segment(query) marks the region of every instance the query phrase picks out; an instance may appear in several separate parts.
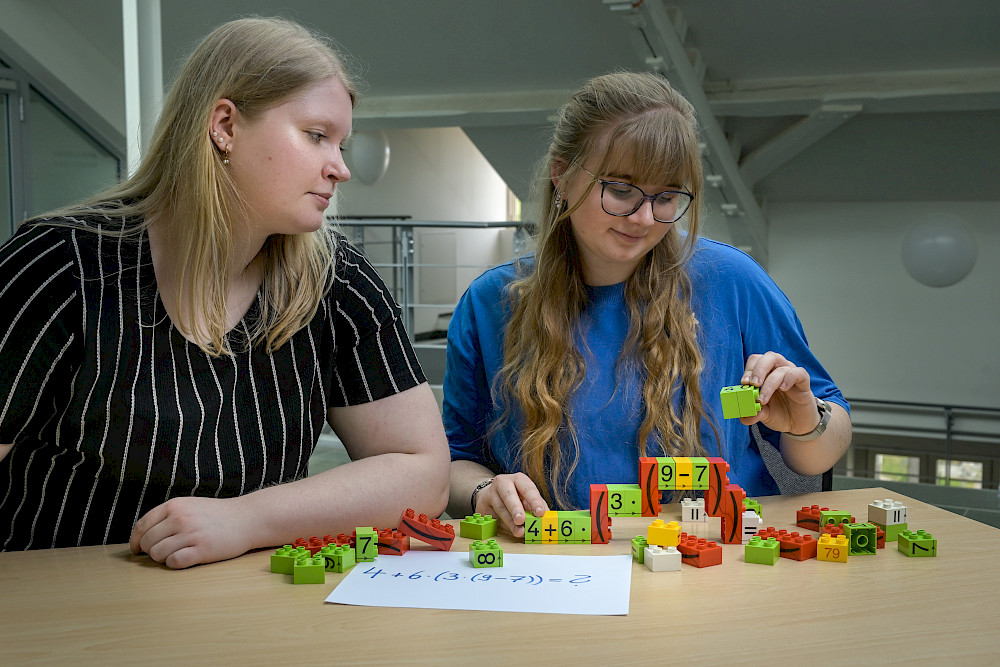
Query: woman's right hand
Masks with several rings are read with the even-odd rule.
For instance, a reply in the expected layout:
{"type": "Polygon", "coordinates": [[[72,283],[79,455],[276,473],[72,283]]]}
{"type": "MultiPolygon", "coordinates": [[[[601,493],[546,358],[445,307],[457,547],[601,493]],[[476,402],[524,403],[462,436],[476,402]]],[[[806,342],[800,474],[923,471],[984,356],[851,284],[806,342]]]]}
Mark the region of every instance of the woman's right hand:
{"type": "Polygon", "coordinates": [[[475,513],[492,515],[503,523],[515,538],[524,536],[525,513],[526,509],[536,516],[541,516],[548,510],[548,506],[532,480],[526,474],[518,472],[513,474],[502,474],[495,477],[490,485],[482,489],[476,496],[476,506],[472,509],[475,513]]]}

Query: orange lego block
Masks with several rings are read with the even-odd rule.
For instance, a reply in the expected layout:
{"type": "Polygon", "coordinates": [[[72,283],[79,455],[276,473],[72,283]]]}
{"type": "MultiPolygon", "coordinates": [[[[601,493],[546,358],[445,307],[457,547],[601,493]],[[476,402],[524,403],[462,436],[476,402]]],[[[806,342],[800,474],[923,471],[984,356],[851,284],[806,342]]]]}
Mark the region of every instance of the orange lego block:
{"type": "Polygon", "coordinates": [[[757,533],[763,538],[774,537],[780,542],[780,557],[801,561],[817,557],[817,540],[810,536],[801,535],[797,532],[790,532],[784,529],[777,530],[771,526],[757,533]]]}
{"type": "Polygon", "coordinates": [[[401,555],[409,550],[410,538],[397,530],[390,529],[378,530],[377,543],[377,550],[379,555],[401,555]]]}
{"type": "Polygon", "coordinates": [[[829,508],[817,505],[813,505],[808,507],[802,507],[796,514],[796,526],[818,532],[820,529],[820,511],[829,511],[829,508]]]}
{"type": "Polygon", "coordinates": [[[607,544],[611,538],[611,520],[608,513],[608,493],[607,486],[602,484],[592,484],[590,488],[590,512],[592,524],[591,529],[591,544],[607,544]]]}
{"type": "Polygon", "coordinates": [[[722,547],[715,542],[681,532],[677,549],[682,553],[682,562],[697,567],[705,567],[722,564],[722,547]]]}
{"type": "Polygon", "coordinates": [[[656,457],[639,457],[639,481],[641,493],[641,516],[648,517],[658,516],[661,510],[659,483],[659,465],[656,457]]]}
{"type": "Polygon", "coordinates": [[[720,496],[721,498],[719,514],[712,516],[721,516],[721,541],[725,544],[742,544],[743,533],[742,526],[743,502],[746,496],[744,491],[740,486],[733,484],[728,484],[720,496]]]}
{"type": "Polygon", "coordinates": [[[397,530],[402,534],[426,543],[437,549],[446,551],[450,550],[455,538],[454,528],[449,524],[443,524],[436,519],[430,519],[424,514],[416,515],[413,509],[407,508],[402,515],[397,530]]]}
{"type": "Polygon", "coordinates": [[[817,559],[821,561],[838,562],[846,563],[848,558],[849,542],[845,536],[841,535],[836,536],[825,534],[820,536],[817,546],[817,559]]]}
{"type": "Polygon", "coordinates": [[[724,490],[729,483],[728,475],[729,465],[724,459],[717,457],[708,457],[707,461],[709,465],[709,486],[705,493],[705,510],[708,516],[722,516],[719,512],[724,490]]]}
{"type": "Polygon", "coordinates": [[[677,546],[680,535],[680,524],[676,521],[665,522],[660,519],[656,519],[650,525],[647,530],[647,544],[664,547],[671,546],[677,546]]]}

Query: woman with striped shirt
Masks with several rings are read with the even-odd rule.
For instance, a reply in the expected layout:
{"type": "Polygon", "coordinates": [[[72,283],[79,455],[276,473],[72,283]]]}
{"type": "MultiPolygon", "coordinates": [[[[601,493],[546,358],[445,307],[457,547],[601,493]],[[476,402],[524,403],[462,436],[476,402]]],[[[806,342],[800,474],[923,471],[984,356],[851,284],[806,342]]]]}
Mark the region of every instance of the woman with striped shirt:
{"type": "Polygon", "coordinates": [[[437,516],[447,501],[449,456],[439,412],[401,324],[399,308],[371,265],[323,220],[337,184],[351,177],[341,152],[350,133],[356,88],[334,49],[295,23],[274,19],[243,19],[220,26],[189,56],[165,102],[148,154],[134,176],[98,197],[24,224],[0,251],[0,444],[0,550],[13,550],[123,542],[174,569],[224,559],[300,536],[348,531],[359,525],[392,526],[406,506],[437,516]],[[333,426],[353,462],[307,478],[307,464],[325,419],[333,426]]]}

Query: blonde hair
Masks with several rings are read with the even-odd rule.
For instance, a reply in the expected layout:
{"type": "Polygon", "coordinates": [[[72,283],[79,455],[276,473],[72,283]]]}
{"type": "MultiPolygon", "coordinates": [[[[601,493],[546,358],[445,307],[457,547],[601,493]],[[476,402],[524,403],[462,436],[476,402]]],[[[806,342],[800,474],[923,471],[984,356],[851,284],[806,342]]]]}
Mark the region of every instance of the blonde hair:
{"type": "MultiPolygon", "coordinates": [[[[332,77],[343,83],[354,105],[358,91],[338,52],[324,38],[291,21],[275,18],[246,18],[225,23],[204,38],[183,65],[164,102],[149,148],[135,174],[120,184],[80,204],[49,213],[45,217],[89,215],[143,220],[118,234],[139,234],[148,227],[150,214],[163,214],[174,276],[178,276],[175,302],[188,305],[179,314],[178,328],[193,332],[196,314],[203,318],[205,330],[195,332],[200,348],[214,356],[230,353],[226,323],[227,265],[234,248],[233,221],[243,214],[245,203],[209,135],[211,115],[218,99],[231,99],[243,117],[251,120],[309,86],[332,77]]],[[[312,319],[325,292],[329,289],[336,245],[329,228],[313,233],[270,236],[261,250],[264,270],[260,316],[250,330],[250,344],[264,343],[268,353],[278,348],[312,319]]],[[[103,234],[116,232],[87,226],[103,234]]]]}
{"type": "Polygon", "coordinates": [[[566,507],[567,489],[579,457],[579,445],[573,424],[564,409],[586,375],[586,361],[574,342],[581,315],[589,303],[579,256],[569,220],[587,194],[567,207],[554,196],[553,168],[562,169],[560,191],[577,178],[590,179],[587,195],[596,183],[581,167],[587,159],[598,159],[594,173],[605,173],[608,168],[626,164],[634,182],[681,185],[695,196],[687,217],[687,235],[682,238],[674,225],[646,256],[626,282],[624,291],[630,327],[617,364],[618,373],[636,368],[642,379],[643,414],[636,444],[640,456],[647,456],[647,442],[652,435],[665,456],[696,456],[704,453],[698,429],[705,414],[699,386],[702,358],[696,337],[697,325],[690,303],[691,284],[684,266],[697,238],[703,176],[694,108],[660,75],[620,72],[591,79],[560,109],[552,143],[536,177],[534,194],[541,207],[533,266],[509,287],[512,315],[505,332],[504,359],[496,390],[505,406],[500,424],[511,418],[515,405],[522,417],[521,466],[548,499],[566,507]],[[678,415],[673,403],[679,392],[683,397],[678,415]]]}

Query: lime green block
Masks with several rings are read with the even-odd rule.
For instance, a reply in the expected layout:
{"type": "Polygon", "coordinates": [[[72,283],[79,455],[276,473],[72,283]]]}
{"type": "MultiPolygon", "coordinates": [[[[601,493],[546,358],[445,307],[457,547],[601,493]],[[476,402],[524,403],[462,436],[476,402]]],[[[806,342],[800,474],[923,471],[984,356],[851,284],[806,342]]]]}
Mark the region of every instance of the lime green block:
{"type": "Polygon", "coordinates": [[[484,515],[477,513],[465,517],[460,523],[460,536],[464,538],[468,538],[476,540],[485,540],[497,535],[498,524],[496,519],[491,515],[484,515]]]}
{"type": "Polygon", "coordinates": [[[503,552],[498,542],[494,538],[487,541],[473,541],[470,545],[469,555],[470,561],[475,568],[503,567],[503,552]]]}
{"type": "Polygon", "coordinates": [[[591,528],[592,524],[590,512],[582,510],[572,511],[561,510],[557,512],[558,538],[559,543],[591,543],[591,528]]]}
{"type": "Polygon", "coordinates": [[[691,457],[692,469],[692,490],[707,490],[710,485],[710,465],[706,457],[691,457]]]}
{"type": "Polygon", "coordinates": [[[541,518],[536,516],[529,512],[525,512],[525,526],[524,543],[529,544],[542,543],[541,527],[542,528],[541,518]]]}
{"type": "Polygon", "coordinates": [[[757,401],[759,397],[759,389],[751,385],[738,385],[724,388],[720,391],[720,398],[723,409],[723,418],[726,419],[755,416],[759,411],[761,406],[757,401]]]}
{"type": "Polygon", "coordinates": [[[351,569],[356,563],[356,555],[355,550],[348,545],[331,545],[324,546],[318,553],[324,558],[324,566],[326,571],[331,571],[341,573],[351,569]]]}
{"type": "Polygon", "coordinates": [[[770,537],[763,539],[759,536],[755,536],[750,539],[749,543],[745,545],[745,562],[769,565],[773,565],[778,562],[780,555],[780,544],[774,537],[770,537]]]}
{"type": "Polygon", "coordinates": [[[644,562],[644,550],[649,545],[645,536],[639,535],[632,539],[631,548],[633,559],[637,562],[641,564],[644,562]]]}
{"type": "Polygon", "coordinates": [[[301,557],[296,560],[293,570],[293,584],[320,584],[325,583],[325,559],[318,555],[311,558],[301,557]]]}
{"type": "Polygon", "coordinates": [[[937,540],[929,533],[923,530],[913,531],[905,530],[898,535],[898,550],[908,557],[936,557],[937,553],[937,540]]]}
{"type": "Polygon", "coordinates": [[[641,516],[641,487],[637,484],[633,485],[623,484],[607,484],[608,496],[608,515],[612,517],[619,516],[632,516],[636,517],[641,516]]]}
{"type": "Polygon", "coordinates": [[[272,573],[288,574],[289,575],[293,574],[294,565],[299,556],[309,557],[312,554],[304,547],[293,547],[290,545],[285,545],[272,554],[270,560],[270,569],[272,573]]]}
{"type": "Polygon", "coordinates": [[[658,485],[658,490],[672,490],[676,488],[676,466],[673,457],[656,457],[659,470],[658,485]]]}

